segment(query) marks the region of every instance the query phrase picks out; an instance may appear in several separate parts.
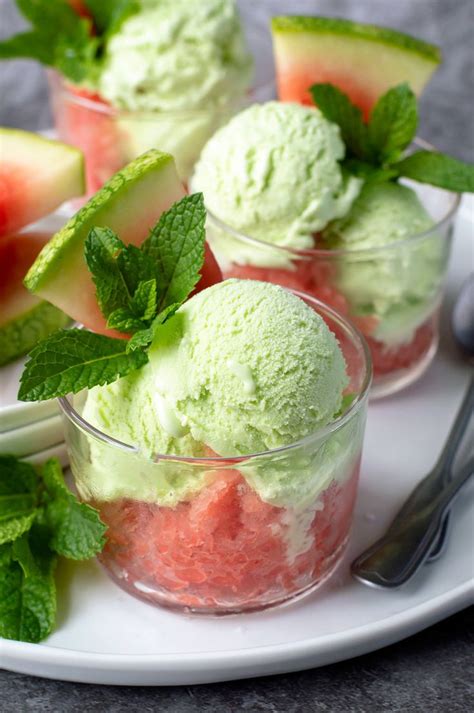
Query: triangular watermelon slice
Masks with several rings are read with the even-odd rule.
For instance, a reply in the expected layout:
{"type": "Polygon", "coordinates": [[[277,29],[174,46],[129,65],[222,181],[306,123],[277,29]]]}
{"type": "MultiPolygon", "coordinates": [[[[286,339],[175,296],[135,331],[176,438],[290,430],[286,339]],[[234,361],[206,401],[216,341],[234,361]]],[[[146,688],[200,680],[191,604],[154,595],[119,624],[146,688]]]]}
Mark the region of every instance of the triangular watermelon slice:
{"type": "Polygon", "coordinates": [[[441,61],[440,51],[437,47],[407,35],[391,29],[358,23],[343,19],[320,17],[283,16],[272,18],[272,30],[279,100],[293,101],[309,105],[313,103],[308,90],[312,84],[325,82],[334,84],[347,94],[362,111],[366,120],[378,98],[394,85],[407,81],[418,96],[441,61]]]}
{"type": "Polygon", "coordinates": [[[0,240],[0,366],[26,353],[39,341],[58,328],[63,327],[70,321],[66,315],[54,306],[29,293],[23,284],[23,278],[40,251],[51,237],[51,233],[28,232],[9,236],[0,240]]]}
{"type": "MultiPolygon", "coordinates": [[[[106,226],[115,231],[124,243],[138,245],[144,241],[162,213],[185,195],[185,190],[178,177],[173,157],[157,150],[151,150],[132,162],[110,179],[46,245],[27,274],[24,284],[35,294],[47,300],[87,327],[97,332],[118,335],[106,329],[105,320],[98,307],[94,285],[84,259],[84,242],[91,228],[95,226],[106,226]]],[[[211,284],[222,279],[220,271],[209,249],[207,261],[202,273],[202,283],[211,284]]]]}
{"type": "Polygon", "coordinates": [[[0,238],[17,231],[51,212],[65,201],[83,194],[85,190],[84,160],[81,151],[64,143],[47,139],[36,134],[16,129],[0,128],[0,238]]]}

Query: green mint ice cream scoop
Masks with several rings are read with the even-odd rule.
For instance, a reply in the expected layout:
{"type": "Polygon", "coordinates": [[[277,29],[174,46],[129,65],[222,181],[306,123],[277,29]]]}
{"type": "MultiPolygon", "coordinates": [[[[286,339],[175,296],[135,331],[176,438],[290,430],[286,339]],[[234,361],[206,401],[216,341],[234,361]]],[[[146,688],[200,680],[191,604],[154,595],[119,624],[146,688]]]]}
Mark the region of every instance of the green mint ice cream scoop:
{"type": "MultiPolygon", "coordinates": [[[[361,187],[360,179],[343,175],[339,162],[344,157],[345,149],[337,126],[327,121],[317,109],[290,103],[269,102],[250,107],[234,117],[228,124],[216,132],[203,149],[191,182],[193,190],[204,192],[206,206],[214,215],[233,229],[273,245],[301,249],[314,247],[314,233],[324,228],[329,221],[344,216],[349,210],[361,187]]],[[[237,244],[226,234],[218,235],[214,230],[209,234],[216,252],[223,261],[269,266],[277,265],[288,258],[270,250],[262,251],[248,243],[237,244]]]]}
{"type": "MultiPolygon", "coordinates": [[[[132,468],[129,455],[98,441],[91,443],[90,467],[83,468],[77,484],[82,494],[102,501],[125,497],[171,506],[190,498],[207,484],[205,471],[180,466],[178,477],[173,462],[151,460],[158,454],[196,457],[209,455],[209,449],[219,456],[245,456],[293,444],[332,422],[342,407],[343,392],[348,384],[345,361],[338,343],[322,317],[296,296],[273,284],[243,280],[227,280],[201,292],[185,302],[174,316],[165,323],[150,351],[150,361],[143,368],[108,386],[94,388],[88,394],[83,416],[93,426],[122,442],[139,448],[141,452],[132,468]]],[[[241,473],[264,500],[282,506],[302,506],[310,502],[339,475],[346,475],[345,463],[353,467],[353,451],[360,447],[362,432],[358,419],[352,419],[346,426],[324,441],[257,464],[238,466],[241,473]]]]}
{"type": "Polygon", "coordinates": [[[140,11],[131,15],[111,37],[107,44],[97,88],[100,94],[115,107],[129,111],[167,112],[196,109],[208,109],[224,105],[244,95],[250,83],[252,72],[252,59],[247,49],[239,16],[233,0],[140,0],[140,11]]]}
{"type": "Polygon", "coordinates": [[[336,280],[337,286],[349,301],[353,315],[373,315],[380,320],[372,336],[388,344],[409,341],[415,329],[428,318],[434,307],[439,292],[447,257],[448,241],[432,230],[434,222],[413,190],[407,186],[391,182],[366,184],[347,216],[332,222],[322,233],[328,247],[349,252],[337,258],[338,274],[336,280]]]}

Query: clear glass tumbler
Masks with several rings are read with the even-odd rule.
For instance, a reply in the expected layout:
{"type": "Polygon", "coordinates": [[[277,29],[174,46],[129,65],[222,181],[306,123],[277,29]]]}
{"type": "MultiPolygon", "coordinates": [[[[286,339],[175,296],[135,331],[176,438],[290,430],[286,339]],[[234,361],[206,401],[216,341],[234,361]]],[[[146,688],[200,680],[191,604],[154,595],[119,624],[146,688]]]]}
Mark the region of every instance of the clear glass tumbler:
{"type": "Polygon", "coordinates": [[[459,195],[430,186],[406,181],[406,185],[414,189],[435,223],[431,229],[385,246],[371,249],[347,250],[315,249],[297,250],[272,245],[235,230],[208,211],[207,236],[225,278],[255,279],[272,282],[310,294],[341,312],[358,326],[368,342],[372,356],[374,375],[371,398],[381,397],[398,391],[418,378],[426,369],[436,353],[439,336],[439,312],[449,259],[454,219],[460,200],[459,195]]]}
{"type": "Polygon", "coordinates": [[[275,94],[271,41],[269,30],[261,21],[249,21],[243,26],[248,46],[255,59],[254,83],[245,96],[215,107],[174,111],[129,111],[117,110],[102,100],[98,95],[69,83],[61,75],[49,71],[50,97],[56,132],[58,138],[81,149],[85,156],[88,195],[93,194],[116,172],[140,154],[152,148],[156,148],[174,155],[179,175],[183,182],[187,181],[204,145],[214,132],[240,110],[253,103],[260,103],[272,99],[275,94]]]}
{"type": "Polygon", "coordinates": [[[267,452],[226,459],[210,452],[204,458],[188,458],[157,454],[151,460],[133,446],[118,441],[98,431],[81,417],[86,394],[60,399],[71,466],[80,498],[97,508],[108,528],[106,545],[99,559],[110,575],[126,591],[151,603],[189,612],[219,614],[258,610],[286,602],[313,590],[327,579],[341,559],[349,534],[356,495],[371,373],[370,355],[360,333],[334,310],[307,296],[299,295],[323,317],[340,341],[350,379],[342,412],[332,423],[301,440],[267,452]],[[184,480],[189,487],[186,499],[171,506],[165,504],[184,480]]]}

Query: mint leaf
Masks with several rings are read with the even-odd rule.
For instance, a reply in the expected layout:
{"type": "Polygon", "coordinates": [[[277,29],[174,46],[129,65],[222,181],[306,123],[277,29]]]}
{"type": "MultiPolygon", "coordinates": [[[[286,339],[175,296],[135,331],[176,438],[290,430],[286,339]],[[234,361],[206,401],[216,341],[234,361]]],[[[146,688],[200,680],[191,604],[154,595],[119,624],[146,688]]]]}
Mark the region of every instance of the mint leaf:
{"type": "Polygon", "coordinates": [[[415,136],[418,124],[417,98],[407,83],[402,83],[386,92],[377,102],[371,114],[368,130],[369,138],[376,156],[376,160],[381,164],[391,163],[399,157],[404,149],[411,143],[415,136]]]}
{"type": "Polygon", "coordinates": [[[156,283],[156,279],[140,282],[133,296],[129,301],[129,307],[119,308],[110,314],[107,321],[107,327],[113,329],[128,333],[132,333],[147,328],[148,324],[154,317],[156,313],[157,290],[156,283]]]}
{"type": "MultiPolygon", "coordinates": [[[[16,517],[18,522],[22,517],[30,519],[27,531],[18,530],[10,542],[0,544],[0,637],[37,643],[49,634],[54,624],[56,608],[56,595],[54,579],[54,571],[57,559],[56,552],[72,559],[84,559],[92,556],[102,549],[106,527],[100,520],[98,512],[89,506],[78,502],[65,485],[61,467],[57,459],[48,460],[42,468],[39,476],[33,467],[10,456],[0,456],[0,503],[7,514],[17,514],[25,507],[35,507],[30,514],[16,517]],[[33,502],[26,502],[27,497],[34,498],[33,502]]],[[[0,531],[4,525],[16,520],[14,516],[0,521],[0,531]]]]}
{"type": "Polygon", "coordinates": [[[98,304],[105,317],[127,303],[128,288],[117,262],[117,258],[121,251],[125,248],[124,244],[110,228],[92,228],[85,241],[84,250],[85,259],[95,285],[98,304]]]}
{"type": "Polygon", "coordinates": [[[369,161],[372,157],[372,152],[369,140],[368,131],[363,119],[361,110],[353,104],[347,95],[335,86],[329,83],[321,83],[311,86],[310,92],[316,105],[326,118],[339,126],[341,137],[346,147],[348,154],[360,159],[369,161]]]}
{"type": "MultiPolygon", "coordinates": [[[[150,284],[147,288],[139,287],[142,283],[154,280],[155,266],[151,258],[134,245],[126,246],[110,228],[92,228],[86,240],[84,251],[86,261],[96,287],[96,295],[102,313],[108,320],[108,326],[125,332],[134,331],[143,327],[140,323],[133,324],[136,318],[144,318],[143,313],[149,311],[149,300],[153,298],[148,291],[153,288],[150,284]],[[146,296],[142,293],[146,289],[146,296]]],[[[152,317],[156,308],[156,283],[155,286],[155,296],[152,317]]]]}
{"type": "Polygon", "coordinates": [[[0,524],[0,545],[9,542],[13,542],[14,540],[30,530],[35,520],[36,514],[36,509],[32,509],[29,513],[21,515],[16,515],[4,520],[0,524]]]}
{"type": "Polygon", "coordinates": [[[190,196],[186,196],[161,215],[160,219],[142,246],[142,252],[149,256],[156,266],[157,290],[157,308],[159,312],[176,303],[182,303],[188,296],[199,280],[204,258],[205,226],[206,213],[202,193],[197,193],[190,196]]]}
{"type": "Polygon", "coordinates": [[[47,550],[41,551],[34,538],[30,538],[29,545],[34,566],[22,564],[29,571],[26,575],[21,563],[17,562],[11,545],[0,545],[0,637],[35,643],[45,638],[51,631],[54,624],[56,611],[56,592],[54,578],[54,572],[56,557],[47,550]]]}
{"type": "Polygon", "coordinates": [[[37,496],[38,478],[34,469],[31,465],[19,461],[12,456],[0,456],[0,544],[13,541],[31,528],[37,512],[37,496]]]}
{"type": "Polygon", "coordinates": [[[100,33],[109,36],[117,31],[122,23],[130,16],[141,9],[138,0],[85,0],[85,4],[90,11],[93,17],[95,26],[100,33]]]}
{"type": "Polygon", "coordinates": [[[110,314],[107,321],[107,328],[114,329],[126,333],[132,333],[144,328],[144,325],[142,321],[134,316],[128,308],[119,308],[110,314]]]}
{"type": "Polygon", "coordinates": [[[128,354],[126,350],[127,342],[121,339],[115,339],[79,329],[59,330],[34,348],[30,354],[21,378],[19,399],[25,401],[39,401],[79,392],[83,389],[112,382],[145,364],[148,359],[146,354],[138,350],[128,354]]]}
{"type": "Polygon", "coordinates": [[[40,34],[33,31],[22,33],[0,42],[0,59],[11,59],[20,58],[33,59],[51,67],[54,63],[54,47],[51,43],[47,43],[40,34]]]}
{"type": "Polygon", "coordinates": [[[474,165],[463,162],[438,152],[422,150],[414,153],[394,164],[393,168],[400,175],[422,183],[427,183],[448,190],[460,193],[465,192],[474,193],[474,165]]]}
{"type": "Polygon", "coordinates": [[[126,284],[129,295],[133,295],[142,281],[148,281],[156,278],[156,267],[152,259],[136,246],[132,245],[127,245],[120,253],[117,258],[118,266],[126,284]]]}
{"type": "Polygon", "coordinates": [[[12,558],[19,563],[25,576],[37,575],[40,574],[40,570],[36,561],[31,551],[28,533],[25,533],[14,541],[11,546],[12,558]]]}
{"type": "Polygon", "coordinates": [[[140,349],[147,348],[154,340],[158,333],[159,329],[180,307],[180,303],[175,303],[170,305],[157,315],[153,321],[150,327],[141,330],[137,332],[132,336],[127,345],[127,353],[140,349]]]}
{"type": "Polygon", "coordinates": [[[90,34],[90,22],[76,14],[65,0],[17,0],[17,6],[24,16],[33,26],[30,31],[10,38],[0,44],[0,58],[27,57],[38,60],[49,66],[53,66],[74,81],[79,82],[90,72],[98,46],[98,39],[90,34]]]}
{"type": "Polygon", "coordinates": [[[391,180],[398,176],[398,172],[390,166],[385,167],[379,167],[353,158],[344,161],[343,168],[353,175],[364,180],[366,183],[371,182],[383,182],[391,180]]]}
{"type": "Polygon", "coordinates": [[[150,279],[152,280],[143,281],[139,283],[134,293],[131,303],[134,312],[142,318],[145,321],[153,319],[156,313],[157,305],[157,286],[156,279],[150,279]]]}
{"type": "Polygon", "coordinates": [[[105,543],[104,534],[107,528],[101,521],[98,512],[87,504],[79,503],[65,485],[61,467],[57,459],[49,459],[42,468],[41,472],[47,491],[51,498],[46,507],[46,519],[52,530],[53,534],[49,544],[55,552],[70,559],[78,560],[89,559],[102,550],[105,543]]]}

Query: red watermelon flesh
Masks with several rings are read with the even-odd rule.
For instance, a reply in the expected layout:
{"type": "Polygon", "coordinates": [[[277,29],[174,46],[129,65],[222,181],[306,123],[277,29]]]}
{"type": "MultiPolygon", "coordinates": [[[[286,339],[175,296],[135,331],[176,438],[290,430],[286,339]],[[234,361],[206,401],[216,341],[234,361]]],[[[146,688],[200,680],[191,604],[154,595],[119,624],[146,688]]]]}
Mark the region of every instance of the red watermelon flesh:
{"type": "Polygon", "coordinates": [[[84,154],[85,158],[88,195],[92,195],[103,186],[105,182],[127,163],[123,148],[123,138],[117,123],[113,109],[98,94],[83,88],[76,87],[58,78],[53,81],[53,110],[58,137],[63,141],[79,148],[84,154]]]}
{"type": "Polygon", "coordinates": [[[47,215],[64,202],[74,197],[82,195],[84,191],[84,165],[82,153],[75,148],[59,142],[50,140],[32,133],[16,129],[0,128],[0,239],[47,215]]]}
{"type": "Polygon", "coordinates": [[[250,609],[282,600],[303,591],[327,575],[348,536],[356,493],[359,468],[357,464],[351,477],[343,483],[333,482],[320,498],[323,507],[316,512],[307,532],[312,545],[294,558],[288,555],[288,529],[292,511],[263,502],[238,471],[217,471],[212,483],[191,500],[171,508],[129,500],[122,500],[110,503],[93,503],[108,527],[106,547],[99,559],[115,576],[120,572],[119,584],[133,594],[170,606],[179,606],[211,611],[220,607],[236,610],[250,609]]]}
{"type": "Polygon", "coordinates": [[[57,329],[67,325],[70,319],[55,307],[30,294],[23,284],[23,278],[39,252],[51,237],[49,233],[27,232],[4,237],[0,242],[0,366],[7,363],[31,350],[36,344],[57,329]]]}
{"type": "Polygon", "coordinates": [[[394,85],[407,81],[418,96],[441,61],[440,51],[437,47],[397,31],[336,18],[288,16],[272,18],[272,31],[277,78],[278,94],[281,101],[292,101],[313,105],[309,89],[312,84],[325,82],[334,84],[347,94],[363,112],[365,120],[369,117],[372,108],[380,96],[394,85]]]}
{"type": "Polygon", "coordinates": [[[0,327],[40,302],[39,298],[29,293],[23,284],[23,280],[28,270],[33,263],[40,251],[51,237],[51,233],[41,232],[29,232],[7,236],[0,241],[0,327]]]}

